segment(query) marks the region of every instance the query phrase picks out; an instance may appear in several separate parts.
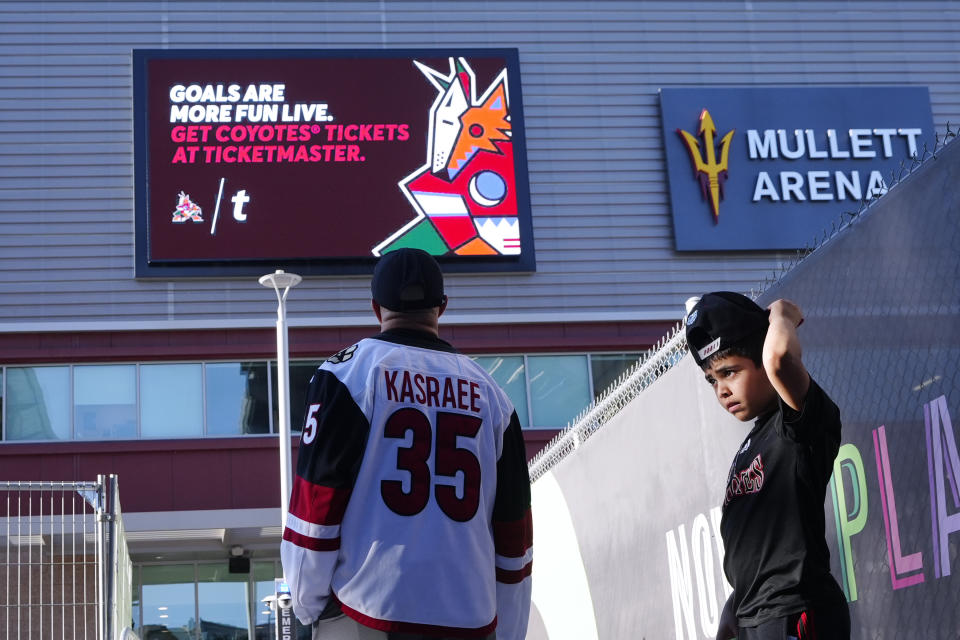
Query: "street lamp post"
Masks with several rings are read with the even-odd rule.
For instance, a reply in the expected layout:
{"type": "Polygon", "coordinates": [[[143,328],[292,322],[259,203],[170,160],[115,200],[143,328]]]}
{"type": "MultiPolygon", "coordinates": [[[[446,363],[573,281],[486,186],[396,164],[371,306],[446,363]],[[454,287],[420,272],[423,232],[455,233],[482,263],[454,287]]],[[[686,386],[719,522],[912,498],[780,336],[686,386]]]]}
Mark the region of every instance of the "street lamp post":
{"type": "Polygon", "coordinates": [[[286,300],[289,290],[301,282],[302,276],[279,270],[260,277],[259,282],[262,286],[274,289],[278,302],[276,327],[278,386],[280,475],[281,509],[281,521],[285,528],[292,482],[290,410],[289,405],[289,361],[288,338],[286,318],[286,300]]]}

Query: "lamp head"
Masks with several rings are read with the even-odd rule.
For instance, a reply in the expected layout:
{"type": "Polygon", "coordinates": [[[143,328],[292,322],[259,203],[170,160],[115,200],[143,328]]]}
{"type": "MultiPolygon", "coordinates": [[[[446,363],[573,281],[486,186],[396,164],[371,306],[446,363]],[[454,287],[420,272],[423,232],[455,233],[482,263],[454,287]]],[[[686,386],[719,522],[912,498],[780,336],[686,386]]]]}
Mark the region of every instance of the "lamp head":
{"type": "Polygon", "coordinates": [[[298,274],[288,273],[282,270],[277,270],[273,273],[264,275],[259,278],[259,282],[263,287],[278,289],[284,289],[294,287],[302,281],[302,277],[298,274]]]}

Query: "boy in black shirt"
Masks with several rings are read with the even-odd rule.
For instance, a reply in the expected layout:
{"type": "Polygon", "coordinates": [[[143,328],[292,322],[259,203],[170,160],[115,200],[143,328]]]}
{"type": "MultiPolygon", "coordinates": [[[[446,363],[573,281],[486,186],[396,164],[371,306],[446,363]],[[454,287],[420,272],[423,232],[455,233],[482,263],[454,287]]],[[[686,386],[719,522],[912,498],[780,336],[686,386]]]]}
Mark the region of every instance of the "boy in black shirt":
{"type": "Polygon", "coordinates": [[[704,295],[690,309],[685,321],[688,347],[723,407],[741,421],[757,420],[733,459],[724,494],[721,529],[725,550],[724,571],[734,590],[724,609],[717,638],[723,640],[736,636],[740,640],[849,640],[850,625],[846,599],[829,571],[829,552],[825,541],[824,498],[840,442],[840,410],[804,369],[796,330],[803,320],[801,309],[791,302],[777,299],[766,311],[740,293],[718,292],[704,295]]]}

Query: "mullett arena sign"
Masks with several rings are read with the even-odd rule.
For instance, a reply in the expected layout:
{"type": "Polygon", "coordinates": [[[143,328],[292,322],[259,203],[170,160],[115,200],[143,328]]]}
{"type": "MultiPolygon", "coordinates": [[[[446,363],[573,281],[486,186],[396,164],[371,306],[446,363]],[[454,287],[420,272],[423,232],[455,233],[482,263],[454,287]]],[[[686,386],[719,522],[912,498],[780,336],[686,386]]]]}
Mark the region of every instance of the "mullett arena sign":
{"type": "Polygon", "coordinates": [[[685,88],[661,90],[661,114],[668,169],[676,249],[680,251],[796,249],[811,245],[815,238],[838,221],[844,212],[856,211],[862,203],[884,194],[903,163],[933,147],[934,133],[928,90],[924,87],[861,87],[853,88],[685,88]]]}
{"type": "Polygon", "coordinates": [[[280,266],[306,274],[369,273],[378,255],[400,247],[419,247],[439,257],[448,271],[535,271],[517,49],[428,50],[136,50],[133,55],[134,83],[137,277],[254,275],[280,266]]]}

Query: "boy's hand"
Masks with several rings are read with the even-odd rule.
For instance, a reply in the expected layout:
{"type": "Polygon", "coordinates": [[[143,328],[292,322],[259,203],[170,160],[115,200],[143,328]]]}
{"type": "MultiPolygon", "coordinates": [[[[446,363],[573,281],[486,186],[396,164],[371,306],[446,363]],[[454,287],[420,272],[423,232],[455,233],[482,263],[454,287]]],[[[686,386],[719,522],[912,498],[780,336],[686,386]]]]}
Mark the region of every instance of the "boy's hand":
{"type": "Polygon", "coordinates": [[[775,317],[784,319],[792,323],[794,327],[799,327],[804,321],[802,312],[798,305],[786,299],[779,299],[767,306],[771,313],[771,324],[775,317]]]}

